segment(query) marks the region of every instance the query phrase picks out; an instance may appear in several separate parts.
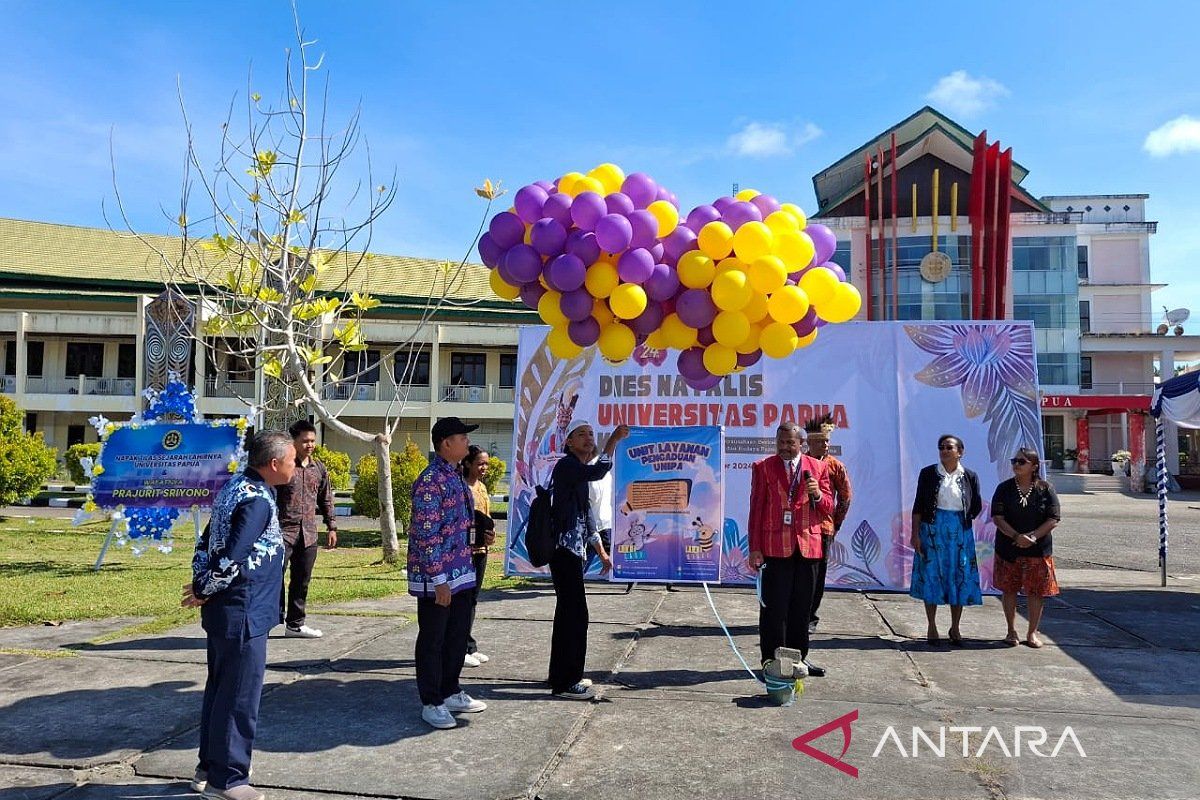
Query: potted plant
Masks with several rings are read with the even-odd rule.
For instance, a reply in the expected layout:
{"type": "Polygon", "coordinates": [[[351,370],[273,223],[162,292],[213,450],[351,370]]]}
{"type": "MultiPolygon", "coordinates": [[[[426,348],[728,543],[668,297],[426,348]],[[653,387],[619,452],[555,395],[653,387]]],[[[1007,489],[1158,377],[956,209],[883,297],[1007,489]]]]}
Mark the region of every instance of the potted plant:
{"type": "Polygon", "coordinates": [[[1078,451],[1075,449],[1066,449],[1063,454],[1063,467],[1065,472],[1070,473],[1076,472],[1078,457],[1078,451]]]}
{"type": "Polygon", "coordinates": [[[1110,458],[1114,475],[1123,475],[1127,474],[1128,465],[1131,458],[1131,453],[1126,450],[1120,450],[1113,453],[1110,458]]]}

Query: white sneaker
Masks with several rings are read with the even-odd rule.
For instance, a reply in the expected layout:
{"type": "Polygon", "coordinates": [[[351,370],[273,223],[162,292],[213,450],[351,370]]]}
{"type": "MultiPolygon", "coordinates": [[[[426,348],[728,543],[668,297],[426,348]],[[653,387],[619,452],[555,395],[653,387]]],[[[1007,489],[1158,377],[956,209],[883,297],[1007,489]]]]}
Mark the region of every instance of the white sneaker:
{"type": "Polygon", "coordinates": [[[484,711],[487,707],[486,703],[473,698],[464,691],[460,692],[445,699],[444,704],[444,708],[453,713],[475,713],[484,711]]]}
{"type": "Polygon", "coordinates": [[[579,681],[579,685],[586,687],[593,687],[593,680],[586,678],[584,678],[579,681]]]}
{"type": "Polygon", "coordinates": [[[423,720],[434,728],[443,729],[451,729],[456,727],[457,723],[451,715],[445,704],[441,705],[424,705],[421,716],[423,720]]]}
{"type": "Polygon", "coordinates": [[[481,665],[481,661],[474,655],[470,654],[466,654],[464,658],[464,666],[469,667],[478,667],[481,665]]]}
{"type": "Polygon", "coordinates": [[[555,696],[576,700],[590,700],[594,698],[594,691],[592,685],[586,685],[581,681],[566,690],[562,692],[555,693],[555,696]]]}
{"type": "Polygon", "coordinates": [[[810,634],[816,633],[818,626],[818,621],[810,621],[808,626],[808,630],[810,634]]]}
{"type": "Polygon", "coordinates": [[[490,657],[478,651],[469,655],[473,656],[480,664],[486,663],[490,661],[490,657]]]}
{"type": "Polygon", "coordinates": [[[304,625],[295,628],[289,625],[285,627],[285,637],[294,638],[316,639],[323,637],[323,631],[304,625]]]}

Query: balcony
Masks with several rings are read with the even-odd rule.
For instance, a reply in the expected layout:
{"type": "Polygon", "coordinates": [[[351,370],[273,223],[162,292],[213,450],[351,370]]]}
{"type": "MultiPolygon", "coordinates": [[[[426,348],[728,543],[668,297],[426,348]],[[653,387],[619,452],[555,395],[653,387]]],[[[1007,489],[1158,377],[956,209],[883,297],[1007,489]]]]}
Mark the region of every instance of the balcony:
{"type": "Polygon", "coordinates": [[[218,376],[216,377],[206,377],[204,385],[204,396],[212,398],[225,398],[254,400],[256,387],[254,381],[231,381],[224,377],[218,376]]]}
{"type": "Polygon", "coordinates": [[[1081,393],[1097,395],[1151,395],[1156,387],[1156,383],[1150,382],[1094,382],[1089,386],[1081,388],[1081,393]]]}
{"type": "Polygon", "coordinates": [[[442,402],[457,403],[514,403],[515,392],[513,387],[501,387],[494,385],[479,386],[445,385],[441,387],[440,397],[442,402]]]}
{"type": "Polygon", "coordinates": [[[7,375],[0,375],[0,393],[15,393],[16,389],[16,380],[15,376],[7,375]]]}
{"type": "MultiPolygon", "coordinates": [[[[133,378],[91,377],[82,375],[75,377],[57,377],[31,376],[26,379],[26,393],[31,394],[121,396],[133,396],[136,392],[136,382],[133,378]]],[[[15,391],[15,378],[11,378],[13,385],[12,391],[15,391]]],[[[6,376],[6,384],[10,376],[6,376]]]]}
{"type": "Polygon", "coordinates": [[[429,402],[431,398],[431,386],[396,387],[390,384],[355,382],[326,385],[323,390],[323,397],[328,400],[346,400],[391,402],[395,399],[410,402],[429,402]]]}

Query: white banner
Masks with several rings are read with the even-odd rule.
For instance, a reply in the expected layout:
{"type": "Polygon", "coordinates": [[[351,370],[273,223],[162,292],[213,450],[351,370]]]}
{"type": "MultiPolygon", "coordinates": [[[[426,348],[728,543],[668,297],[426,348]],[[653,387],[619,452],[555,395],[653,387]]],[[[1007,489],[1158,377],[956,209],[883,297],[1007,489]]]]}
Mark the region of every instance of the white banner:
{"type": "MultiPolygon", "coordinates": [[[[974,525],[983,588],[990,590],[994,536],[988,503],[997,483],[1011,475],[1009,459],[1021,445],[1041,450],[1041,426],[1031,323],[1002,322],[872,322],[823,327],[815,343],[786,360],[764,359],[708,391],[696,392],[681,381],[668,354],[640,348],[620,367],[605,363],[593,347],[568,362],[552,356],[544,343],[549,327],[525,327],[520,336],[508,548],[505,563],[506,575],[545,575],[527,562],[522,530],[535,483],[545,485],[564,444],[566,426],[573,417],[592,421],[600,443],[617,424],[664,427],[722,425],[725,433],[724,517],[722,578],[725,583],[753,583],[753,573],[746,562],[750,465],[774,452],[775,428],[784,421],[804,422],[831,412],[838,427],[832,434],[830,452],[845,463],[853,486],[853,503],[830,556],[827,584],[845,588],[907,590],[911,571],[910,514],[919,469],[937,461],[937,439],[944,433],[960,437],[965,445],[964,464],[978,473],[986,507],[974,525]]],[[[588,574],[598,575],[599,564],[593,564],[588,574]]]]}

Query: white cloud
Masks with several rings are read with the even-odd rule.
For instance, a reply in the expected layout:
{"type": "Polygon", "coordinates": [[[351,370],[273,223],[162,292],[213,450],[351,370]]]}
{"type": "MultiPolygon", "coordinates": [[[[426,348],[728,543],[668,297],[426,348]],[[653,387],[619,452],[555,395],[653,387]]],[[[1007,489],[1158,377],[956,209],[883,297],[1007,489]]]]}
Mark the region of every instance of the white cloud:
{"type": "Polygon", "coordinates": [[[738,156],[757,158],[765,158],[791,155],[795,149],[819,137],[823,133],[818,126],[810,122],[806,123],[799,130],[789,131],[787,126],[777,123],[763,123],[752,121],[727,139],[727,150],[738,156]]]}
{"type": "Polygon", "coordinates": [[[984,77],[974,78],[964,70],[957,70],[937,80],[937,84],[924,96],[927,100],[940,108],[952,114],[970,117],[992,106],[997,99],[1010,95],[1009,90],[997,81],[984,77]]]}
{"type": "Polygon", "coordinates": [[[1200,119],[1195,119],[1187,115],[1182,115],[1149,132],[1143,145],[1144,150],[1154,157],[1165,157],[1173,154],[1200,151],[1200,119]]]}

